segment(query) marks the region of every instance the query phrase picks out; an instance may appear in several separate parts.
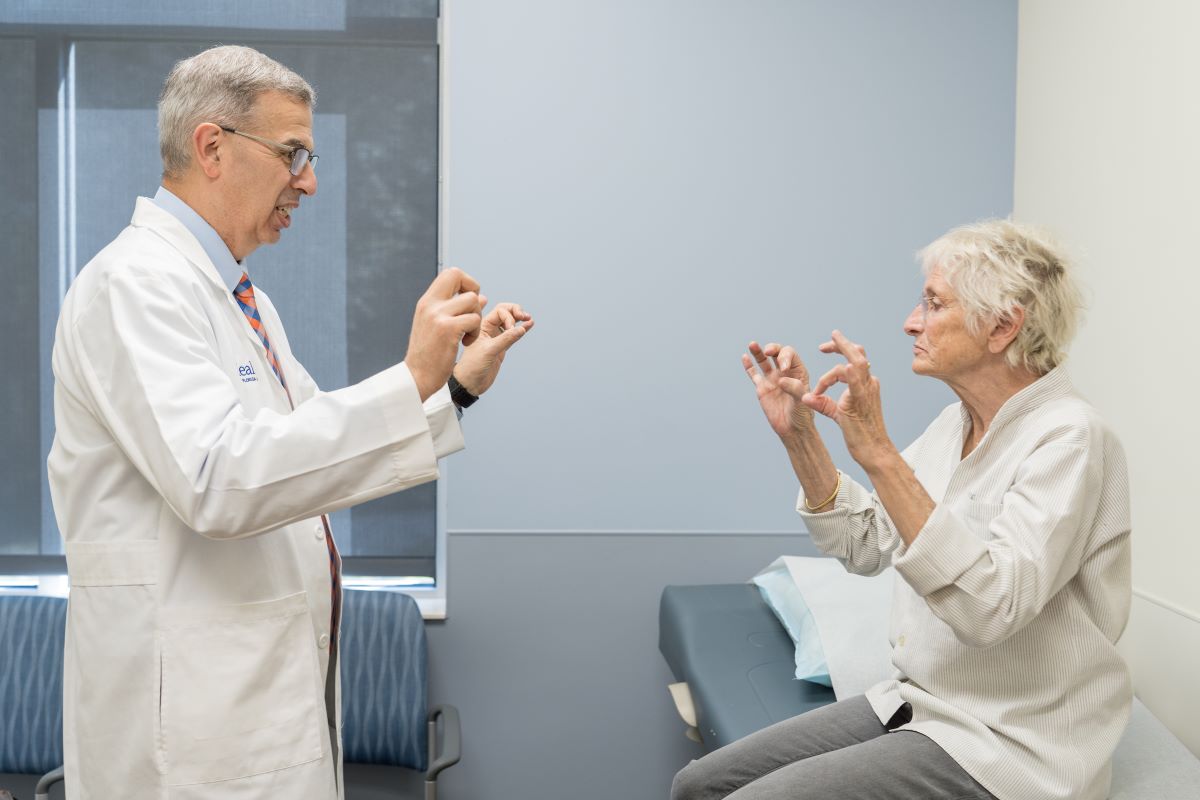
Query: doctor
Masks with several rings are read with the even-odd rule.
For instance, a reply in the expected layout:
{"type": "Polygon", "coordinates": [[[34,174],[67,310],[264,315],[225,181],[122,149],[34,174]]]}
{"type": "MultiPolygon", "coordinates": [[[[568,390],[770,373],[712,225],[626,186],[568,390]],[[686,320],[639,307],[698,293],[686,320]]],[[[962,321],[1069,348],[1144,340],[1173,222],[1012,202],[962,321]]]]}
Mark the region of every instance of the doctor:
{"type": "Polygon", "coordinates": [[[71,588],[64,671],[64,753],[68,798],[277,798],[327,800],[342,797],[337,653],[341,564],[329,526],[328,513],[437,478],[437,459],[464,446],[456,414],[492,385],[506,352],[533,324],[520,306],[502,304],[485,317],[478,283],[455,268],[441,273],[418,303],[404,361],[351,387],[323,393],[293,355],[278,316],[264,292],[250,281],[247,257],[261,245],[277,242],[304,198],[317,191],[312,123],[313,89],[300,76],[248,47],[216,47],[177,64],[167,79],[158,107],[164,177],[155,199],[138,198],[131,224],[83,269],[64,300],[53,351],[56,433],[48,464],[53,503],[65,544],[71,588]]]}

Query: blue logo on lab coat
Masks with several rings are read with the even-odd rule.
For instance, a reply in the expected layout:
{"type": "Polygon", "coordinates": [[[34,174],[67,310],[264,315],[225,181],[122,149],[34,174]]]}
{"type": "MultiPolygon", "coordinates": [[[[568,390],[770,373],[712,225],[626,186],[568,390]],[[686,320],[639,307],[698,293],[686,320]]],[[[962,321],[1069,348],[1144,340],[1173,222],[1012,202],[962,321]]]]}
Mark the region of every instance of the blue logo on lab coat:
{"type": "Polygon", "coordinates": [[[257,380],[256,375],[249,361],[247,364],[238,366],[238,371],[241,378],[242,382],[253,382],[257,380]]]}

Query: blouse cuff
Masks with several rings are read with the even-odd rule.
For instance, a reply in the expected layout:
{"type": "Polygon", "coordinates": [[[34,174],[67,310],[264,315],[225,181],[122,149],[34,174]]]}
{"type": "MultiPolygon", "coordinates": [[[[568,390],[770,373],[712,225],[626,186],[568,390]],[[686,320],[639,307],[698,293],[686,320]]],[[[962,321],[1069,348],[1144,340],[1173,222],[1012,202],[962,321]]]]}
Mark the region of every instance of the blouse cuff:
{"type": "Polygon", "coordinates": [[[961,576],[988,556],[987,544],[965,528],[943,504],[939,504],[911,544],[893,556],[893,564],[904,579],[922,598],[957,582],[961,576]]]}
{"type": "Polygon", "coordinates": [[[802,518],[813,542],[824,553],[841,558],[849,558],[848,546],[845,540],[846,534],[846,521],[849,516],[865,512],[874,506],[871,494],[847,475],[839,471],[840,484],[831,509],[821,512],[809,512],[806,506],[806,496],[802,486],[799,492],[796,509],[802,518]]]}

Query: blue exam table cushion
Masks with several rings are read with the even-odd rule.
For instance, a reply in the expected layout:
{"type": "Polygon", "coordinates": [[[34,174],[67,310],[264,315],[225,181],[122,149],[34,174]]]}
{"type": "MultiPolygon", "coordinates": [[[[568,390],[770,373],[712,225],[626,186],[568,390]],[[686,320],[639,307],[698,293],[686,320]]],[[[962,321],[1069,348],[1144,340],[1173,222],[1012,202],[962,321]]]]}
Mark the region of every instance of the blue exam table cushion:
{"type": "Polygon", "coordinates": [[[751,584],[670,586],[664,590],[660,604],[660,649],[677,681],[688,683],[701,739],[708,750],[716,749],[762,728],[835,701],[831,688],[795,678],[795,646],[770,608],[764,602],[757,587],[751,584]]]}

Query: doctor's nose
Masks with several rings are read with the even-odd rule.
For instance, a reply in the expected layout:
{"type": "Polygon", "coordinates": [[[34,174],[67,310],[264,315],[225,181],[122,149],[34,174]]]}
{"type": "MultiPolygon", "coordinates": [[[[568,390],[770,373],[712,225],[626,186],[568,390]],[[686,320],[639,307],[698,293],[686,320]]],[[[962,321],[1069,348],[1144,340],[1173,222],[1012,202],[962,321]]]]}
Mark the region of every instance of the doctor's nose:
{"type": "Polygon", "coordinates": [[[310,196],[315,195],[317,190],[317,178],[311,162],[304,166],[299,175],[293,176],[291,182],[291,186],[310,196]]]}

